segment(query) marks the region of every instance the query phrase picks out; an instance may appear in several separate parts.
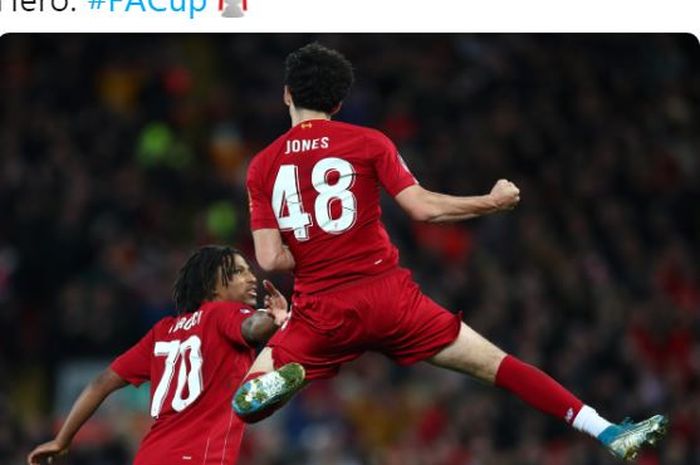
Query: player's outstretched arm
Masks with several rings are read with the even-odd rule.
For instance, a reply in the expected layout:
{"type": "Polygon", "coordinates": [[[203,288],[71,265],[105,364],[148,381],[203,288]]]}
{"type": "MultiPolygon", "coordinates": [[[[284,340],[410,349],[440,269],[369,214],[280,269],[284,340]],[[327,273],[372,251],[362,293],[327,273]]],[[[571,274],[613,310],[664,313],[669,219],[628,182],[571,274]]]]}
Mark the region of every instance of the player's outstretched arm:
{"type": "Polygon", "coordinates": [[[253,236],[255,249],[256,259],[261,268],[266,271],[292,271],[296,265],[293,257],[287,246],[283,243],[281,235],[278,229],[266,228],[268,229],[260,229],[253,231],[253,236]]]}
{"type": "Polygon", "coordinates": [[[275,286],[269,280],[264,280],[263,284],[268,294],[265,298],[265,308],[255,313],[242,322],[242,333],[245,339],[251,344],[264,343],[285,323],[289,316],[287,300],[275,286]]]}
{"type": "Polygon", "coordinates": [[[66,453],[75,435],[82,426],[92,415],[110,393],[128,384],[112,370],[108,367],[88,384],[75,402],[65,422],[54,440],[47,442],[36,447],[27,457],[27,463],[31,465],[37,465],[41,463],[52,463],[54,458],[66,453]]]}
{"type": "Polygon", "coordinates": [[[520,192],[513,182],[503,179],[499,179],[488,194],[479,196],[453,196],[429,191],[418,185],[410,186],[396,195],[395,199],[411,218],[418,221],[438,223],[459,221],[514,208],[520,200],[520,192]]]}

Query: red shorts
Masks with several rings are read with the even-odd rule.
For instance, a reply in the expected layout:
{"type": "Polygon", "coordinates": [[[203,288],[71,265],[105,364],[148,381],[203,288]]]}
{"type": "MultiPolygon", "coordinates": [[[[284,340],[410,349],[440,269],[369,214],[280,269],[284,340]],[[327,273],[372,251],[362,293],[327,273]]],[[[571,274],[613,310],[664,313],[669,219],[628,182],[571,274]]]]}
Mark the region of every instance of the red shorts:
{"type": "Polygon", "coordinates": [[[291,317],[286,325],[275,334],[267,345],[271,347],[275,368],[294,361],[305,366],[307,379],[330,378],[337,374],[341,365],[355,359],[368,350],[383,353],[401,365],[409,365],[429,358],[454,341],[459,333],[461,317],[446,310],[423,294],[413,280],[408,270],[400,268],[384,275],[361,281],[336,290],[310,295],[294,295],[291,317]]]}

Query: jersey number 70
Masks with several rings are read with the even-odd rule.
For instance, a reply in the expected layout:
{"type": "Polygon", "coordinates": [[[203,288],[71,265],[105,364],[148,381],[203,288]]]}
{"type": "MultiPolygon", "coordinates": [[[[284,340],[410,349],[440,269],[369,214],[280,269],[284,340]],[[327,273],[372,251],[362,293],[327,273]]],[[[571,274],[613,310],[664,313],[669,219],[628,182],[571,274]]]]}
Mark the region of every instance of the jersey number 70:
{"type": "Polygon", "coordinates": [[[166,357],[164,371],[153,396],[151,408],[151,416],[156,419],[160,413],[165,398],[169,390],[175,370],[176,361],[180,360],[175,391],[171,404],[174,411],[179,412],[183,410],[195,401],[202,392],[202,367],[201,340],[197,335],[193,335],[183,342],[179,340],[155,342],[154,355],[166,357]],[[183,358],[189,355],[189,371],[183,358]],[[188,396],[183,398],[183,392],[186,384],[188,389],[188,396]]]}
{"type": "MultiPolygon", "coordinates": [[[[355,181],[355,172],[353,166],[346,160],[335,157],[330,157],[319,160],[313,167],[311,177],[311,184],[318,194],[314,202],[314,216],[319,227],[328,234],[340,234],[348,230],[355,224],[357,215],[356,198],[350,190],[355,181]],[[341,202],[341,215],[337,219],[331,216],[331,203],[334,199],[341,202]],[[339,175],[337,182],[330,184],[327,176],[334,171],[339,175]]],[[[314,222],[312,215],[306,212],[300,193],[298,166],[293,164],[285,164],[280,166],[274,184],[272,196],[272,207],[278,222],[280,231],[293,230],[295,238],[300,241],[305,241],[309,239],[309,228],[314,222]]]]}

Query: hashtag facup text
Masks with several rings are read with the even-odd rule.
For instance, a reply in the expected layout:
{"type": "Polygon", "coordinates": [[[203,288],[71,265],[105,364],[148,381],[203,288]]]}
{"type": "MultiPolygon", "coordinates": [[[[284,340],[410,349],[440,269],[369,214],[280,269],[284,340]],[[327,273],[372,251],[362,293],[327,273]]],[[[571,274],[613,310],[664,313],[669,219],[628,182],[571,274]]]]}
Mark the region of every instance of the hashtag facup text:
{"type": "Polygon", "coordinates": [[[109,12],[140,13],[154,12],[157,13],[171,13],[188,14],[190,19],[193,19],[196,14],[203,11],[206,8],[207,0],[86,0],[90,10],[102,10],[104,4],[106,11],[108,5],[109,12]]]}

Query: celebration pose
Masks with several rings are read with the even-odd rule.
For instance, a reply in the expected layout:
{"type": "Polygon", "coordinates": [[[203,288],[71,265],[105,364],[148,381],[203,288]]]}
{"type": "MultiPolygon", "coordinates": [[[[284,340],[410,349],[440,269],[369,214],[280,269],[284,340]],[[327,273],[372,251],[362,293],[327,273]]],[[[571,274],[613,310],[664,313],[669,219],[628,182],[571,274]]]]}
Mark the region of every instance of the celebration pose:
{"type": "Polygon", "coordinates": [[[35,448],[27,457],[28,464],[51,463],[53,458],[66,453],[75,434],[110,394],[128,384],[139,385],[147,380],[151,382],[151,415],[155,421],[140,446],[133,463],[139,465],[210,464],[235,464],[245,425],[225,406],[255,358],[254,345],[265,342],[287,318],[287,301],[269,281],[263,282],[269,294],[266,298],[267,307],[261,312],[253,308],[257,299],[257,280],[243,256],[233,248],[220,246],[204,246],[192,255],[180,271],[174,286],[174,298],[178,312],[177,316],[163,318],[135,345],[117,358],[82,391],[55,439],[35,448]]]}
{"type": "Polygon", "coordinates": [[[413,280],[409,271],[398,266],[398,255],[380,219],[380,186],[416,221],[455,222],[514,208],[520,200],[520,190],[509,180],[499,179],[487,195],[460,197],[431,192],[420,186],[401,158],[392,142],[378,130],[332,121],[331,116],[338,111],[353,81],[352,65],[338,52],[312,43],[288,55],[283,99],[290,112],[292,128],[255,156],[250,165],[247,180],[256,257],[265,270],[294,271],[296,285],[290,321],[262,350],[233,400],[233,408],[244,421],[257,421],[272,413],[308,381],[335,376],[340,366],[369,350],[381,352],[403,366],[425,360],[437,366],[461,372],[503,388],[535,408],[553,416],[598,439],[618,458],[633,459],[643,445],[655,443],[665,432],[668,420],[660,414],[638,423],[612,424],[545,373],[503,351],[423,294],[413,280]]]}

